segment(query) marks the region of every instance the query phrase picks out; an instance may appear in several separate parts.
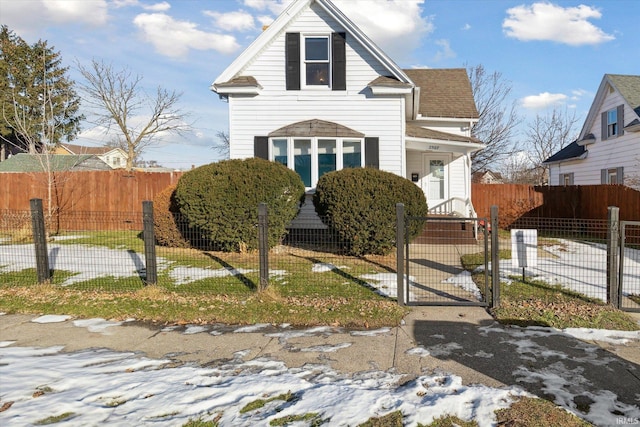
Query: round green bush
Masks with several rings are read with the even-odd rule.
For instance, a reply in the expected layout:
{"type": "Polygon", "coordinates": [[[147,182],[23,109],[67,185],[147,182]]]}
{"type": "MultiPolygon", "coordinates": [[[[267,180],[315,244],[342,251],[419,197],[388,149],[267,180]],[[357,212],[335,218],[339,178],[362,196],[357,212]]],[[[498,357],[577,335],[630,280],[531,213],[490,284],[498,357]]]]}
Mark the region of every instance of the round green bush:
{"type": "Polygon", "coordinates": [[[178,248],[189,248],[191,245],[185,235],[184,225],[181,219],[181,215],[175,200],[174,193],[177,185],[175,184],[168,187],[159,193],[153,198],[154,214],[154,232],[157,244],[164,246],[178,248]]]}
{"type": "Polygon", "coordinates": [[[195,230],[208,241],[206,245],[222,251],[242,251],[258,249],[258,205],[263,202],[267,204],[268,216],[268,243],[270,248],[280,243],[286,234],[286,227],[296,216],[305,190],[304,185],[299,176],[292,170],[281,164],[257,158],[227,160],[202,166],[187,172],[180,178],[175,193],[175,200],[190,229],[195,230]]]}
{"type": "MultiPolygon", "coordinates": [[[[408,180],[392,173],[370,168],[351,168],[325,174],[319,179],[313,201],[317,212],[328,226],[335,231],[345,244],[349,253],[358,256],[366,254],[388,254],[395,246],[396,218],[396,203],[404,203],[405,215],[422,217],[427,215],[428,208],[425,196],[420,188],[408,180]]],[[[422,224],[416,221],[409,231],[409,239],[416,237],[422,231],[422,224]]]]}

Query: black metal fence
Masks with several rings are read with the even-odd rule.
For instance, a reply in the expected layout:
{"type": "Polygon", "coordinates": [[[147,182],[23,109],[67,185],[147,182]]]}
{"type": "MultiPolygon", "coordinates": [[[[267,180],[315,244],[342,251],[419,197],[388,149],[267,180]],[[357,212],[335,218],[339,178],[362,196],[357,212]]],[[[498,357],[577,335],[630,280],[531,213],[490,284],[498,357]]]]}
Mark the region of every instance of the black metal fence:
{"type": "MultiPolygon", "coordinates": [[[[35,207],[30,211],[0,211],[0,286],[28,286],[43,282],[75,289],[129,291],[141,289],[150,282],[177,292],[205,292],[226,295],[247,295],[267,286],[275,287],[280,295],[294,298],[299,295],[323,297],[335,297],[360,295],[364,298],[376,293],[396,299],[400,288],[425,267],[440,269],[439,282],[454,283],[459,278],[487,268],[492,272],[488,283],[509,281],[525,275],[526,280],[553,285],[630,310],[638,310],[640,299],[640,222],[621,224],[613,221],[528,218],[513,225],[516,230],[536,230],[535,263],[522,268],[513,257],[511,230],[493,230],[488,248],[484,244],[489,238],[471,224],[471,242],[446,241],[447,233],[441,236],[445,241],[432,241],[428,229],[409,245],[409,254],[402,249],[387,255],[354,257],[346,254],[345,245],[324,222],[316,220],[312,224],[290,229],[281,244],[267,250],[263,243],[260,250],[231,253],[212,250],[158,246],[153,235],[153,213],[149,202],[141,218],[132,218],[130,213],[80,213],[54,216],[35,207]],[[488,261],[462,261],[462,257],[478,252],[486,256],[487,249],[491,253],[488,261]],[[621,236],[621,225],[625,225],[625,236],[621,236]],[[407,264],[410,277],[406,281],[407,264]],[[74,230],[73,223],[82,224],[74,230]]],[[[484,294],[482,301],[495,305],[499,297],[499,288],[483,289],[481,283],[476,291],[484,294]]],[[[256,233],[262,233],[269,222],[263,211],[256,226],[256,233]]],[[[398,298],[401,304],[410,302],[406,293],[398,298]]],[[[462,286],[459,290],[473,294],[476,290],[462,286]]]]}

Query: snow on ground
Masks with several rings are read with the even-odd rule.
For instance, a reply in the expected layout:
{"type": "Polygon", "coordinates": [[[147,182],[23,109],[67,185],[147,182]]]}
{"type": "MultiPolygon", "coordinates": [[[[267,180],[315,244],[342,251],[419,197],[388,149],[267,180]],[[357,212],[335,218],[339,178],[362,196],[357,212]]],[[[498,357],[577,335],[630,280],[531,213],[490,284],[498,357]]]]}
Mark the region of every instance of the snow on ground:
{"type": "MultiPolygon", "coordinates": [[[[323,364],[309,364],[296,368],[287,367],[283,362],[262,357],[245,361],[251,351],[237,351],[232,360],[221,361],[219,366],[205,368],[190,364],[177,366],[169,359],[151,359],[134,352],[119,352],[96,348],[70,353],[63,352],[63,347],[12,347],[12,341],[0,341],[1,403],[14,402],[10,408],[0,413],[0,425],[32,425],[51,417],[67,414],[68,425],[145,425],[170,426],[182,425],[190,419],[210,420],[219,417],[220,426],[268,426],[273,419],[316,412],[329,425],[357,425],[371,418],[399,410],[405,415],[405,425],[428,424],[434,419],[446,415],[455,415],[465,420],[473,419],[481,426],[495,426],[495,410],[507,407],[519,396],[531,396],[518,386],[495,388],[482,385],[463,385],[460,376],[441,372],[420,376],[406,383],[403,376],[391,371],[372,371],[349,374],[338,372],[323,364]],[[242,408],[259,399],[268,399],[290,392],[294,398],[290,402],[274,399],[262,408],[241,413],[242,408]]],[[[534,343],[535,338],[566,334],[620,344],[632,340],[640,340],[640,332],[630,332],[578,329],[557,330],[543,327],[509,328],[493,325],[477,327],[484,336],[496,335],[514,345],[523,361],[541,359],[553,361],[543,369],[535,370],[523,362],[513,373],[515,383],[543,382],[545,392],[566,408],[574,408],[576,395],[587,396],[594,401],[586,418],[597,425],[609,425],[613,417],[640,418],[640,408],[620,403],[613,392],[606,390],[585,393],[579,386],[589,382],[582,371],[568,369],[562,361],[576,358],[557,351],[552,353],[543,345],[534,343]]],[[[409,356],[446,358],[454,352],[464,351],[463,345],[433,335],[443,343],[407,350],[409,356]]],[[[288,325],[281,325],[278,332],[264,335],[279,338],[283,344],[290,338],[318,336],[323,337],[344,331],[338,328],[320,327],[292,331],[288,325]]],[[[334,353],[350,346],[348,342],[304,348],[291,347],[291,351],[334,353]]],[[[611,363],[612,357],[597,358],[591,344],[583,343],[583,365],[611,363]]],[[[85,322],[74,321],[72,325],[89,329],[110,323],[101,318],[85,322]]],[[[31,320],[35,323],[66,322],[67,316],[42,316],[31,320]]],[[[188,326],[181,333],[188,335],[207,332],[209,325],[196,329],[188,326]]],[[[237,328],[235,332],[260,333],[266,326],[257,324],[255,328],[237,328]]],[[[492,354],[477,350],[474,357],[493,358],[492,354]]],[[[390,334],[391,328],[381,328],[369,334],[390,334]]],[[[345,336],[358,336],[358,330],[345,336]]]]}
{"type": "Polygon", "coordinates": [[[475,418],[480,426],[495,425],[494,410],[509,406],[514,398],[527,394],[515,387],[493,388],[480,385],[464,387],[460,377],[449,375],[422,376],[398,387],[401,376],[386,371],[350,376],[341,374],[325,366],[315,365],[289,368],[281,362],[265,359],[242,361],[243,354],[238,354],[234,360],[216,368],[202,368],[195,366],[165,367],[171,361],[149,359],[134,353],[122,353],[105,350],[89,350],[72,353],[61,353],[62,347],[39,348],[1,347],[2,402],[14,402],[10,410],[0,413],[0,423],[4,425],[31,425],[49,417],[69,413],[67,423],[75,425],[141,425],[172,426],[181,425],[190,419],[211,419],[221,414],[219,421],[221,426],[268,426],[270,421],[290,415],[317,413],[331,425],[357,425],[372,417],[399,410],[405,414],[406,425],[431,422],[434,418],[447,414],[456,414],[464,419],[475,418]],[[239,413],[244,406],[259,399],[273,397],[292,392],[294,400],[287,403],[276,399],[260,409],[239,413]],[[33,397],[38,390],[43,391],[42,395],[33,397]]]}

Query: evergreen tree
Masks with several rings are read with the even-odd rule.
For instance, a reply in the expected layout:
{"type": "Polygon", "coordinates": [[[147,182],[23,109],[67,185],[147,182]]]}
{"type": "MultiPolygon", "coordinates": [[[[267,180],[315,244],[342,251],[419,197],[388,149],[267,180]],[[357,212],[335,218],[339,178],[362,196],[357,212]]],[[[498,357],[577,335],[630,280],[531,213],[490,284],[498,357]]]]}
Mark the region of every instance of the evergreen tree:
{"type": "Polygon", "coordinates": [[[46,41],[39,40],[31,46],[4,25],[0,30],[0,162],[9,151],[20,151],[32,153],[40,153],[65,140],[70,142],[80,130],[80,122],[84,117],[78,113],[80,98],[76,93],[73,80],[68,77],[68,67],[62,67],[61,54],[48,45],[46,41]]]}

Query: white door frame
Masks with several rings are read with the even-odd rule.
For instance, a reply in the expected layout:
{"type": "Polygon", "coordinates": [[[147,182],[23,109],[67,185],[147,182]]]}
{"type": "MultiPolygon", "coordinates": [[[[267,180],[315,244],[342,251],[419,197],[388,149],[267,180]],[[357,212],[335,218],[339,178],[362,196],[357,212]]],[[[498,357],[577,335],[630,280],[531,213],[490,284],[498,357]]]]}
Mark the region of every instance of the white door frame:
{"type": "Polygon", "coordinates": [[[451,153],[437,153],[429,152],[427,153],[423,153],[423,177],[421,185],[423,191],[427,199],[427,203],[430,208],[438,205],[449,199],[450,192],[449,165],[451,162],[451,153]],[[431,186],[439,182],[433,178],[430,167],[430,160],[441,160],[444,166],[443,171],[443,191],[442,198],[438,198],[432,197],[435,191],[440,192],[440,189],[433,189],[431,186]],[[429,190],[435,190],[432,192],[429,190]]]}

